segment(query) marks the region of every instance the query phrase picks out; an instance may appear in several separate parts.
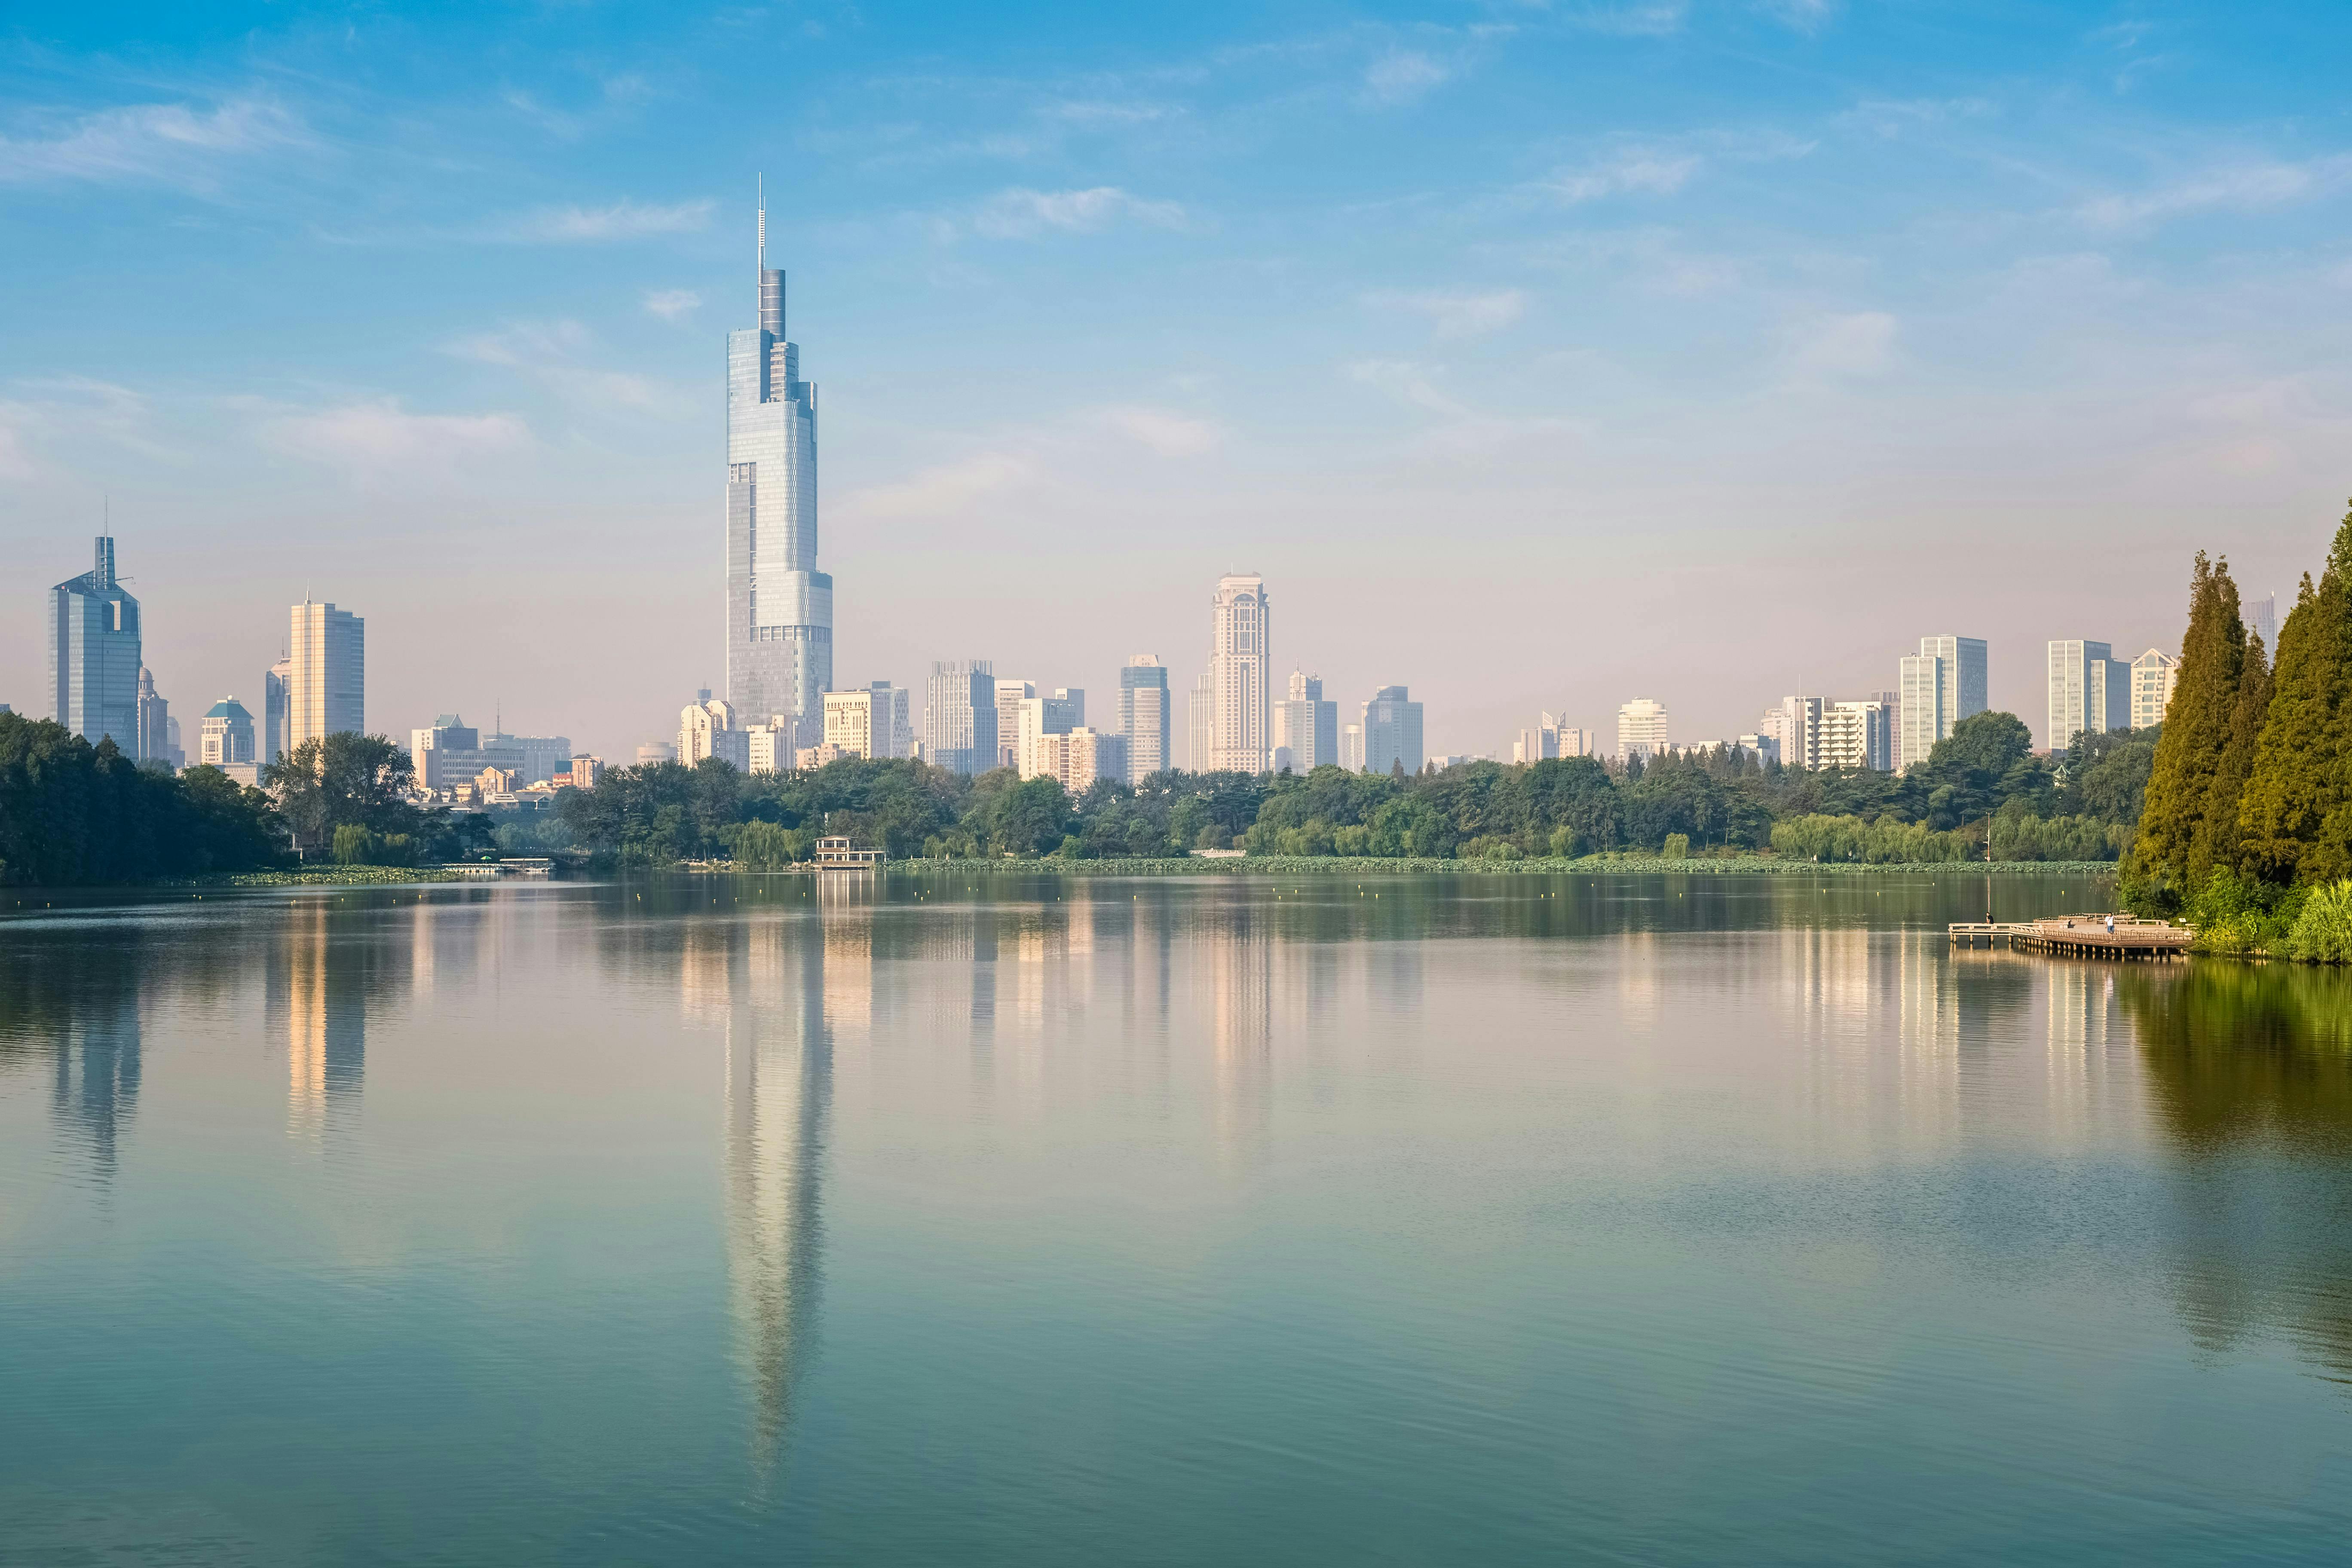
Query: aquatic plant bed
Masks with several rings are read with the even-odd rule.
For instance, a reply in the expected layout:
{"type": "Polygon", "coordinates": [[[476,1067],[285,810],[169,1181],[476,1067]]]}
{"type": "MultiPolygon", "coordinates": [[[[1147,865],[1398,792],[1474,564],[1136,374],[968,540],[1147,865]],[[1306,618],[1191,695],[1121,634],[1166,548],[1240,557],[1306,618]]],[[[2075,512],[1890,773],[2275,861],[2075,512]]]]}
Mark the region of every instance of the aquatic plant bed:
{"type": "Polygon", "coordinates": [[[1066,859],[1051,857],[1034,859],[905,860],[890,863],[891,873],[990,871],[1095,876],[1276,875],[1398,875],[1402,874],[1547,875],[1605,873],[1797,875],[1853,875],[1947,872],[1966,876],[2030,874],[2113,876],[2116,863],[2038,861],[1862,863],[1786,860],[1759,856],[1671,859],[1639,856],[1598,856],[1572,858],[1484,859],[1274,857],[1066,859]]]}
{"type": "Polygon", "coordinates": [[[236,887],[243,888],[359,885],[391,885],[458,880],[458,874],[437,868],[410,868],[352,866],[279,871],[253,872],[175,880],[159,885],[187,887],[236,887]]]}

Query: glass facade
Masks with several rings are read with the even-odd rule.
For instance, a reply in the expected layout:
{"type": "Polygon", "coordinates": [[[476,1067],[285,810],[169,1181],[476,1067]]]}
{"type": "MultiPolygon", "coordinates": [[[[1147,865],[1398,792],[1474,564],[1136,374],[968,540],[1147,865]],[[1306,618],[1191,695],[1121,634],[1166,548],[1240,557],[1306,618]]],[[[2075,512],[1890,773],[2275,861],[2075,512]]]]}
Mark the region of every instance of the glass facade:
{"type": "Polygon", "coordinates": [[[51,589],[46,654],[51,694],[51,718],[92,743],[111,736],[121,752],[134,759],[139,756],[139,680],[142,666],[140,604],[116,581],[113,539],[101,535],[95,540],[93,570],[51,589]]]}
{"type": "Polygon", "coordinates": [[[759,274],[759,326],[729,333],[727,348],[727,699],[737,710],[761,721],[782,715],[792,722],[795,746],[814,746],[822,740],[824,692],[833,684],[833,580],[817,570],[816,387],[799,378],[797,347],[785,338],[785,278],[782,270],[762,268],[759,274]]]}
{"type": "Polygon", "coordinates": [[[1127,763],[1134,782],[1174,765],[1171,752],[1171,709],[1168,671],[1154,654],[1133,655],[1120,672],[1118,731],[1127,741],[1127,763]]]}

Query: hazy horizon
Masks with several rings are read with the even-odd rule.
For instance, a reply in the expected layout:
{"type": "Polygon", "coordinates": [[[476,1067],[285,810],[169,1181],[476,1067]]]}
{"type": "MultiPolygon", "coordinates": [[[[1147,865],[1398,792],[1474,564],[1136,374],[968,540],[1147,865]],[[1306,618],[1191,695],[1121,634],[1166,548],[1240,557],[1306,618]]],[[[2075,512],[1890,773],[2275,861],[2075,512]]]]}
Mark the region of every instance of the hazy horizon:
{"type": "Polygon", "coordinates": [[[84,570],[103,515],[145,616],[145,657],[194,752],[195,716],[226,693],[252,707],[305,594],[367,618],[369,728],[401,736],[447,710],[626,761],[703,685],[722,689],[723,334],[754,321],[752,188],[765,175],[772,262],[790,271],[790,332],[820,394],[821,567],[836,581],[836,683],[922,685],[931,659],[989,658],[1000,675],[1087,689],[1091,721],[1108,723],[1126,658],[1158,653],[1180,698],[1206,661],[1211,590],[1231,570],[1267,579],[1275,670],[1318,672],[1343,710],[1392,682],[1426,704],[1429,752],[1500,753],[1541,708],[1611,738],[1621,701],[1659,699],[1679,741],[1736,736],[1788,690],[1848,697],[1895,685],[1895,660],[1931,632],[1987,637],[1992,701],[2042,731],[2043,643],[2064,637],[2178,651],[2192,552],[2226,554],[2244,594],[2290,601],[2345,510],[2352,145],[2334,75],[2352,16],[2314,5],[2245,16],[2086,7],[1983,18],[1973,6],[1658,4],[1195,7],[1159,16],[827,5],[652,20],[589,7],[495,15],[291,6],[257,29],[161,10],[140,24],[37,4],[0,37],[0,205],[10,238],[0,380],[0,701],[43,715],[42,591],[84,570]]]}

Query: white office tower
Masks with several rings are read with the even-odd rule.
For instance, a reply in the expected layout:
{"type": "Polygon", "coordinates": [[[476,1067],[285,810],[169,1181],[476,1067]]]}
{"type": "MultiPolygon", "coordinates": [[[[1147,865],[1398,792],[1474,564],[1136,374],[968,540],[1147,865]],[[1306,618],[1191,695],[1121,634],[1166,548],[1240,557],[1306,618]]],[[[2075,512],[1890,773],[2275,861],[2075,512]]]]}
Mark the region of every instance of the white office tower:
{"type": "Polygon", "coordinates": [[[289,755],[308,741],[342,732],[364,732],[364,620],[331,604],[307,603],[291,606],[285,749],[289,755]]]}
{"type": "Polygon", "coordinates": [[[727,700],[712,697],[707,688],[698,691],[697,701],[682,709],[676,760],[691,768],[709,757],[718,757],[744,771],[751,771],[750,733],[737,727],[736,711],[727,700]]]}
{"type": "Polygon", "coordinates": [[[2068,749],[2077,734],[2126,729],[2130,722],[2130,666],[2113,658],[2109,644],[2084,639],[2060,639],[2048,643],[2048,702],[2046,744],[2052,752],[2068,749]]]}
{"type": "Polygon", "coordinates": [[[1367,741],[1365,725],[1360,722],[1342,725],[1339,739],[1339,763],[1346,771],[1360,773],[1367,770],[1367,741]]]}
{"type": "Polygon", "coordinates": [[[264,683],[264,714],[260,750],[257,760],[262,766],[281,760],[285,752],[289,710],[289,691],[291,680],[291,659],[289,654],[282,657],[266,672],[264,683]]]}
{"type": "Polygon", "coordinates": [[[1942,658],[1929,654],[1903,656],[1898,661],[1899,726],[1895,746],[1895,766],[1905,771],[1927,761],[1937,742],[1950,733],[1945,703],[1947,666],[1942,658]]]}
{"type": "Polygon", "coordinates": [[[912,755],[915,736],[911,721],[911,692],[886,681],[874,681],[868,687],[873,705],[871,749],[866,755],[877,758],[903,759],[912,755]]]}
{"type": "Polygon", "coordinates": [[[1193,773],[1205,773],[1211,770],[1216,711],[1213,669],[1208,669],[1198,677],[1188,697],[1188,765],[1193,773]]]}
{"type": "Polygon", "coordinates": [[[996,765],[996,714],[992,667],[988,659],[935,661],[930,668],[923,723],[923,756],[932,765],[964,773],[981,773],[996,765]]]}
{"type": "Polygon", "coordinates": [[[2151,727],[2162,721],[2179,680],[2179,660],[2152,647],[2131,662],[2131,727],[2136,730],[2151,727]]]}
{"type": "Polygon", "coordinates": [[[1826,704],[1821,697],[1792,695],[1784,697],[1778,714],[1777,735],[1780,747],[1780,758],[1784,766],[1811,769],[1823,765],[1820,761],[1822,726],[1826,704]]]}
{"type": "Polygon", "coordinates": [[[1618,754],[1621,761],[1652,757],[1664,752],[1668,746],[1667,713],[1664,706],[1649,698],[1639,698],[1622,704],[1618,717],[1618,754]]]}
{"type": "Polygon", "coordinates": [[[1989,708],[1987,642],[1983,639],[1945,635],[1920,637],[1917,654],[1941,660],[1941,719],[1934,741],[1948,737],[1955,724],[1989,708]]]}
{"type": "Polygon", "coordinates": [[[2267,659],[2274,664],[2277,657],[2278,622],[2276,607],[2276,594],[2273,593],[2257,601],[2248,601],[2242,619],[2247,628],[2262,637],[2267,659]]]}
{"type": "Polygon", "coordinates": [[[1034,685],[1025,680],[997,678],[993,686],[996,728],[995,767],[1018,767],[1022,705],[1036,696],[1034,685]]]}
{"type": "Polygon", "coordinates": [[[1893,764],[1893,705],[1880,699],[1833,702],[1822,710],[1814,729],[1814,760],[1810,765],[1817,767],[1891,771],[1893,764]]]}
{"type": "Polygon", "coordinates": [[[1168,671],[1155,654],[1132,655],[1120,673],[1118,731],[1126,742],[1126,764],[1131,776],[1126,782],[1135,783],[1174,765],[1171,751],[1172,712],[1168,671]]]}
{"type": "Polygon", "coordinates": [[[1040,743],[1045,737],[1066,735],[1084,725],[1084,691],[1077,689],[1058,689],[1052,696],[1031,696],[1022,701],[1017,716],[1014,757],[1012,764],[1024,779],[1053,772],[1044,762],[1040,743]]]}
{"type": "Polygon", "coordinates": [[[1289,679],[1286,698],[1275,706],[1273,769],[1302,775],[1319,766],[1338,764],[1339,758],[1336,701],[1325,701],[1321,679],[1295,669],[1289,679]]]}
{"type": "Polygon", "coordinates": [[[1400,771],[1408,775],[1421,773],[1426,760],[1423,740],[1423,704],[1410,699],[1408,687],[1399,685],[1379,688],[1361,710],[1363,770],[1377,773],[1392,773],[1400,771]]]}
{"type": "Polygon", "coordinates": [[[727,700],[739,713],[790,716],[798,746],[815,746],[821,734],[824,693],[833,685],[833,579],[814,568],[818,551],[816,388],[799,377],[797,346],[786,339],[786,274],[764,268],[764,205],[759,215],[758,325],[728,333],[726,535],[727,700]]]}
{"type": "Polygon", "coordinates": [[[1211,771],[1265,772],[1270,752],[1268,663],[1270,642],[1269,603],[1262,577],[1255,574],[1228,574],[1219,580],[1213,604],[1213,640],[1210,673],[1214,700],[1209,751],[1211,771]]]}
{"type": "Polygon", "coordinates": [[[1557,755],[1562,758],[1596,756],[1598,746],[1598,732],[1588,729],[1561,725],[1557,731],[1557,755]]]}

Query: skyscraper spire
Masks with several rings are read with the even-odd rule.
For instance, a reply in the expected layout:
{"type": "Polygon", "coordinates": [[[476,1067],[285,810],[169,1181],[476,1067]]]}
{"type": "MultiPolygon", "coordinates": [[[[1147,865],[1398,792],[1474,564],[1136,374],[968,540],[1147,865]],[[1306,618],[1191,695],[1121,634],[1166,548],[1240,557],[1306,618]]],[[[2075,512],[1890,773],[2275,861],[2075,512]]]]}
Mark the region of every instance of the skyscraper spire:
{"type": "Polygon", "coordinates": [[[764,271],[765,220],[763,174],[755,176],[755,190],[757,194],[757,263],[760,270],[764,271]]]}

